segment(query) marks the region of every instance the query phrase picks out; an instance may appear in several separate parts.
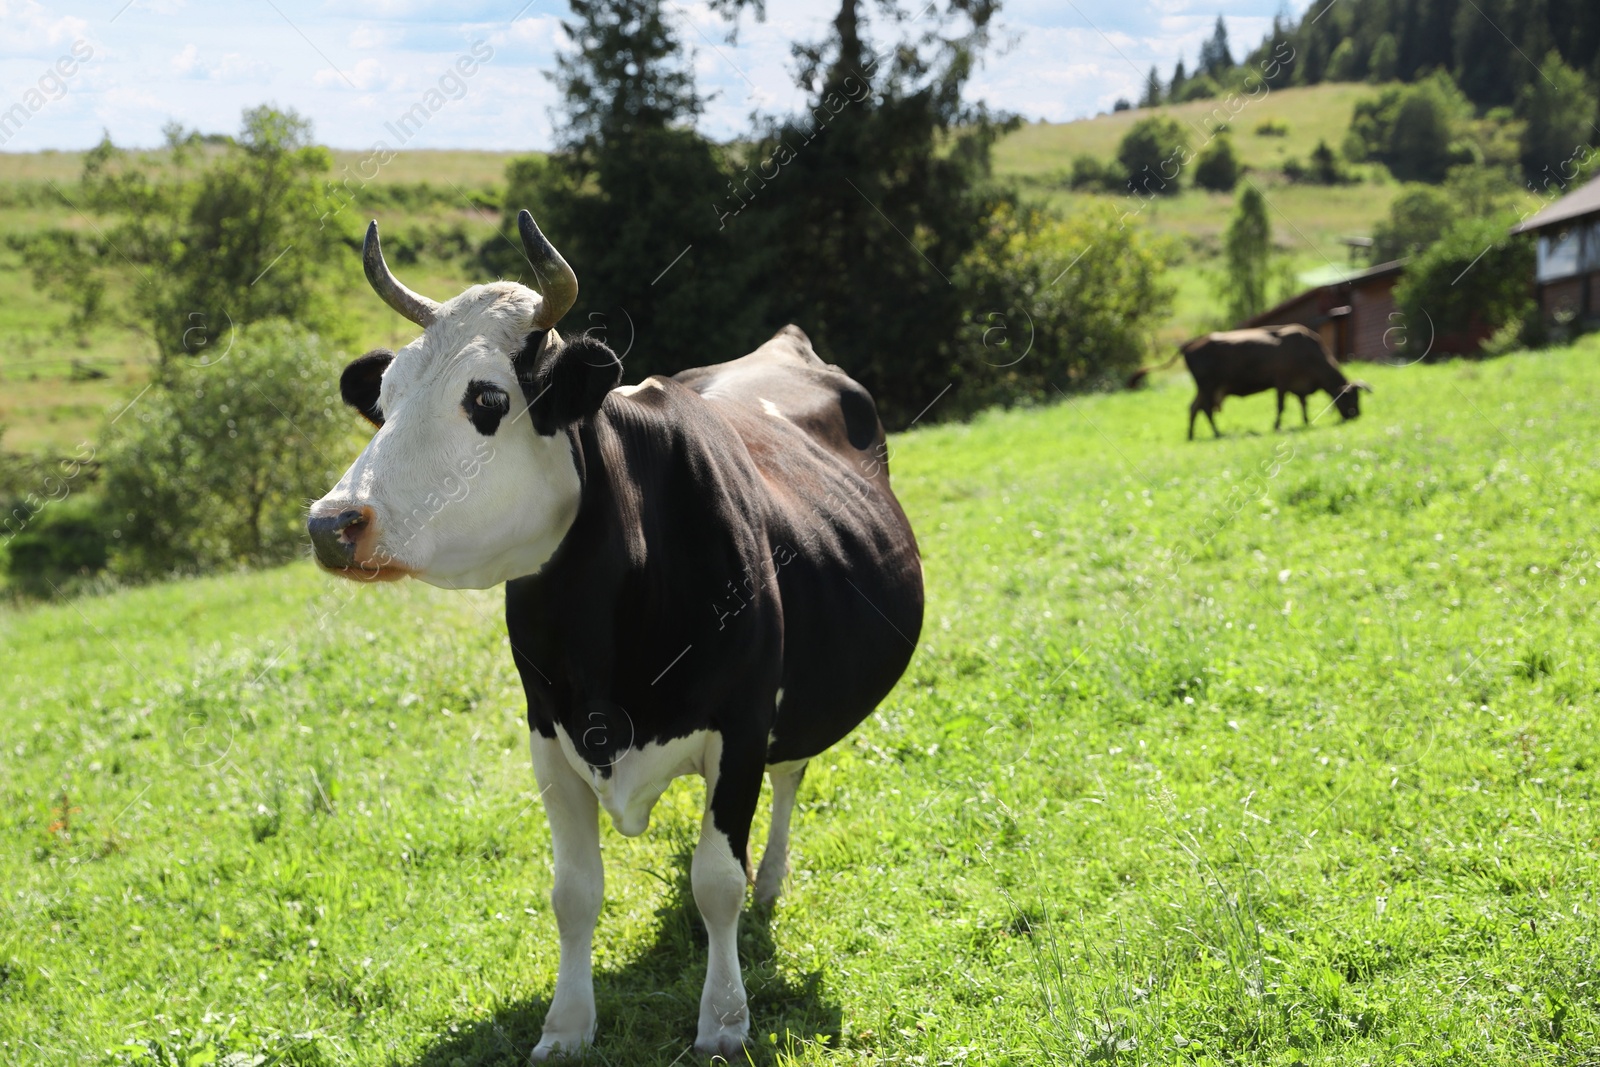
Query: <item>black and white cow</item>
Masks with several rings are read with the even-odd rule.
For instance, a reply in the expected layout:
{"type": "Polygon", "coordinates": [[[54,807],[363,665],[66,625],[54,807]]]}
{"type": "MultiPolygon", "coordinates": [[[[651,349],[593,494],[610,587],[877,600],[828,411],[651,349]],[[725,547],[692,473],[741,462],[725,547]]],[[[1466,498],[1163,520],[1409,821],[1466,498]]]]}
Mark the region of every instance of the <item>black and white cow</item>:
{"type": "Polygon", "coordinates": [[[388,272],[373,222],[363,255],[368,279],[390,307],[424,328],[401,352],[375,351],[352,362],[340,380],[344,398],[379,429],[335,488],[312,506],[308,526],[317,559],[326,570],[354,579],[418,578],[441,587],[506,586],[506,628],[528,703],[533,765],[551,826],[555,873],[552,900],[560,941],[559,977],[534,1060],[583,1048],[595,1035],[590,946],[604,888],[597,813],[602,806],[625,836],[643,833],[656,800],[675,777],[699,773],[707,783],[702,829],[692,862],[692,890],[708,932],[709,958],[695,1045],[701,1052],[733,1056],[749,1033],[749,1015],[736,949],[737,921],[749,880],[763,902],[777,897],[786,875],[789,821],[805,764],[854,729],[891,689],[908,663],[921,627],[923,592],[918,544],[889,484],[884,433],[868,392],[815,354],[803,332],[790,325],[748,356],[619,389],[620,363],[606,346],[586,337],[564,341],[553,328],[577,296],[573,271],[522,211],[518,226],[542,293],[505,281],[475,286],[442,305],[409,291],[388,272]],[[764,773],[773,781],[772,825],[766,852],[753,875],[747,845],[764,773]]]}

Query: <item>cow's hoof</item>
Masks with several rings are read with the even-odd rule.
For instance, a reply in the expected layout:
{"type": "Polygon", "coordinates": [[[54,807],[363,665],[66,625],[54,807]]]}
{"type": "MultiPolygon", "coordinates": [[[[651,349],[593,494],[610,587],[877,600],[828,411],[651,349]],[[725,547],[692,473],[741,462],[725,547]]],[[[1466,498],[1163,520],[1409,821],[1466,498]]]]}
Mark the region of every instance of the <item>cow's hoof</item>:
{"type": "Polygon", "coordinates": [[[744,1063],[743,1050],[748,1031],[748,1023],[738,1027],[723,1027],[709,1033],[701,1033],[695,1044],[695,1050],[706,1057],[719,1057],[731,1063],[744,1063]]]}
{"type": "Polygon", "coordinates": [[[545,1033],[531,1054],[531,1063],[541,1063],[553,1058],[578,1057],[590,1043],[590,1036],[579,1033],[545,1033]]]}

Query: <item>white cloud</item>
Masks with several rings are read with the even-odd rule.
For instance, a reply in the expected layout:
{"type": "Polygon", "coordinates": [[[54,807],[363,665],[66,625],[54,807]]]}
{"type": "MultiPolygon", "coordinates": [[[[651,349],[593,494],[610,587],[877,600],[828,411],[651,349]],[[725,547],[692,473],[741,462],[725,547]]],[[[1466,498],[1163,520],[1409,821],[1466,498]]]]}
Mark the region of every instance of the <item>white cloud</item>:
{"type": "Polygon", "coordinates": [[[30,57],[45,63],[52,61],[57,51],[63,51],[76,40],[90,38],[89,22],[81,17],[54,15],[34,0],[0,0],[0,25],[5,28],[0,34],[0,55],[30,57]]]}
{"type": "Polygon", "coordinates": [[[179,77],[205,80],[230,84],[259,84],[270,80],[271,68],[265,61],[248,58],[237,52],[226,52],[213,59],[202,53],[196,44],[190,43],[170,59],[170,67],[179,77]]]}
{"type": "Polygon", "coordinates": [[[313,83],[324,89],[347,90],[353,86],[356,90],[365,91],[374,89],[385,83],[386,68],[376,59],[369,58],[361,60],[353,66],[343,68],[342,72],[324,67],[313,74],[313,83]]]}

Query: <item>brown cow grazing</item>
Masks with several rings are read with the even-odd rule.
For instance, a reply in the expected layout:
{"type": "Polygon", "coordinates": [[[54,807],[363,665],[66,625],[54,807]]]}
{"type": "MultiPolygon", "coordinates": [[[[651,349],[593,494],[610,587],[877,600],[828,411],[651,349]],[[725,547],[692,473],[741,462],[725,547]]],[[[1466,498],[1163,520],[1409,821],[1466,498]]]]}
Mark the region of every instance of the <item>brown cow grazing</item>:
{"type": "Polygon", "coordinates": [[[1193,441],[1196,414],[1204,412],[1216,436],[1220,436],[1213,417],[1227,395],[1247,396],[1275,388],[1277,395],[1277,415],[1273,429],[1280,429],[1286,395],[1292,393],[1299,399],[1304,422],[1309,425],[1306,398],[1319,390],[1327,391],[1344,420],[1359,417],[1359,391],[1372,391],[1365,382],[1349,380],[1317,334],[1303,325],[1293,324],[1212,333],[1189,342],[1180,349],[1198,389],[1190,406],[1188,436],[1193,441]]]}

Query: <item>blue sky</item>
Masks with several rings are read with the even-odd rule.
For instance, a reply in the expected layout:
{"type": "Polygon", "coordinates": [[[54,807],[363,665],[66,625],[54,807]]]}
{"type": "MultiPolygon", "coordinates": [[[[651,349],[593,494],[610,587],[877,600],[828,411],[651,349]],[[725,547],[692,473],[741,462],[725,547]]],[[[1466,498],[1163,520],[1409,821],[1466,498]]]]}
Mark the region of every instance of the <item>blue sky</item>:
{"type": "MultiPolygon", "coordinates": [[[[434,90],[444,99],[406,147],[522,149],[549,148],[556,92],[545,75],[565,40],[559,24],[568,7],[559,0],[469,0],[451,5],[404,0],[107,0],[47,5],[36,0],[0,0],[0,114],[12,109],[11,126],[0,125],[4,151],[87,148],[107,129],[119,145],[154,145],[169,120],[208,131],[236,132],[242,109],[270,101],[312,117],[319,141],[341,148],[366,149],[381,139],[394,146],[387,127],[434,90]],[[456,64],[475,49],[485,60],[456,64]]],[[[974,80],[970,95],[1031,119],[1064,121],[1107,110],[1118,96],[1136,97],[1152,62],[1167,76],[1180,53],[1190,66],[1220,9],[1212,0],[1008,0],[1001,16],[1001,42],[974,80]]],[[[693,54],[701,90],[714,95],[701,129],[722,139],[748,129],[750,113],[792,111],[802,100],[792,81],[791,41],[821,38],[836,5],[818,0],[769,0],[767,20],[743,19],[736,46],[726,43],[726,25],[701,3],[668,1],[668,9],[693,54]]],[[[1235,0],[1222,7],[1238,54],[1260,40],[1281,0],[1235,0]]],[[[1292,0],[1287,10],[1298,14],[1308,0],[1292,0]]]]}

